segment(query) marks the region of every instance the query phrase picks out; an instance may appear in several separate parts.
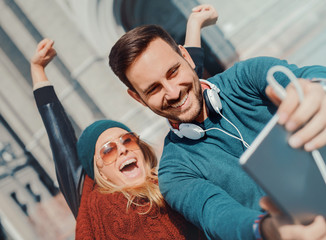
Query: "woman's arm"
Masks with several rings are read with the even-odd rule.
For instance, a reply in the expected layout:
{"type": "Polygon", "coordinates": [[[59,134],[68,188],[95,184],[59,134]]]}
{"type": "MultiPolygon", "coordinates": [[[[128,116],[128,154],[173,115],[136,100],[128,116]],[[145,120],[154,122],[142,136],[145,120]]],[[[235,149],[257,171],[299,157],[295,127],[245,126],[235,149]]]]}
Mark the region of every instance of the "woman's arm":
{"type": "Polygon", "coordinates": [[[63,107],[57,97],[53,88],[47,78],[44,70],[47,64],[55,57],[56,53],[53,47],[53,40],[45,39],[39,43],[35,53],[31,61],[31,71],[33,82],[35,100],[44,124],[48,135],[55,164],[56,173],[60,189],[64,196],[69,206],[75,217],[77,217],[78,209],[80,204],[80,200],[83,176],[81,164],[79,163],[76,148],[76,138],[75,133],[70,121],[67,116],[63,107]]]}

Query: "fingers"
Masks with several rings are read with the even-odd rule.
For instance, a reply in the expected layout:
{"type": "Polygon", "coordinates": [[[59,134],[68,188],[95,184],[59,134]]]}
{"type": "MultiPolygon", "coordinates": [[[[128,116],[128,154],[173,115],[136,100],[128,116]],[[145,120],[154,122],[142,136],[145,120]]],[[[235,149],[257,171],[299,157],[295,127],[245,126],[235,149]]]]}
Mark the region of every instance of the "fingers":
{"type": "Polygon", "coordinates": [[[39,51],[46,45],[49,40],[49,39],[46,38],[44,39],[38,43],[37,48],[36,50],[39,51]]]}
{"type": "Polygon", "coordinates": [[[31,59],[31,64],[33,64],[33,66],[37,66],[44,67],[56,56],[56,52],[54,48],[53,49],[54,42],[53,40],[47,39],[43,39],[38,45],[36,51],[34,55],[31,59]]]}
{"type": "Polygon", "coordinates": [[[261,207],[269,212],[271,216],[270,217],[272,223],[276,229],[277,229],[281,239],[300,239],[304,240],[319,239],[326,239],[326,222],[323,216],[317,216],[311,224],[307,225],[298,224],[296,225],[291,223],[290,219],[283,214],[276,206],[269,197],[262,197],[259,202],[261,207]]]}
{"type": "MultiPolygon", "coordinates": [[[[294,239],[298,240],[300,239],[304,240],[321,239],[326,239],[326,222],[323,216],[317,216],[312,223],[308,225],[296,224],[291,224],[290,219],[283,214],[275,205],[269,197],[264,197],[260,199],[260,206],[269,212],[271,216],[269,218],[271,223],[277,230],[281,239],[294,239]]],[[[265,233],[268,233],[269,228],[265,228],[265,233]]],[[[267,225],[267,220],[263,220],[263,225],[265,221],[267,225]]]]}
{"type": "Polygon", "coordinates": [[[44,50],[48,51],[53,47],[54,41],[52,40],[51,40],[47,41],[47,42],[44,48],[43,47],[44,50]]]}
{"type": "Polygon", "coordinates": [[[321,108],[317,109],[315,113],[310,113],[315,115],[310,119],[306,119],[309,120],[305,126],[294,134],[294,135],[290,137],[289,142],[290,145],[295,148],[300,147],[304,144],[307,151],[311,151],[315,149],[319,148],[325,145],[326,143],[326,127],[325,123],[326,109],[326,100],[324,100],[321,108]]]}
{"type": "Polygon", "coordinates": [[[309,232],[307,236],[310,236],[314,234],[314,233],[318,233],[316,234],[316,238],[326,237],[326,222],[323,216],[318,216],[314,219],[313,223],[307,226],[304,226],[304,228],[309,229],[309,232]]]}
{"type": "Polygon", "coordinates": [[[259,203],[262,208],[267,211],[272,215],[274,216],[281,215],[282,215],[282,213],[279,209],[272,201],[269,197],[266,196],[261,198],[259,203]]]}
{"type": "Polygon", "coordinates": [[[299,104],[299,99],[296,90],[292,84],[290,84],[286,89],[286,96],[283,100],[279,107],[278,112],[277,112],[279,116],[279,124],[283,125],[284,124],[289,120],[289,118],[291,115],[295,110],[299,104]]]}
{"type": "Polygon", "coordinates": [[[326,96],[322,88],[319,84],[309,82],[301,79],[300,81],[304,94],[304,98],[301,104],[296,90],[291,83],[287,88],[287,96],[280,105],[278,111],[279,119],[279,123],[285,126],[286,129],[291,132],[298,131],[289,139],[289,143],[292,147],[297,148],[305,145],[305,150],[310,151],[321,147],[326,144],[326,103],[326,96]]]}
{"type": "Polygon", "coordinates": [[[202,6],[201,5],[194,7],[192,10],[192,12],[200,12],[202,8],[202,6]]]}
{"type": "Polygon", "coordinates": [[[277,106],[279,106],[280,105],[282,101],[281,100],[277,95],[271,86],[270,85],[268,86],[267,87],[265,91],[266,91],[266,94],[273,103],[277,106]]]}
{"type": "Polygon", "coordinates": [[[192,9],[192,12],[201,12],[199,11],[207,10],[207,11],[211,9],[215,9],[210,5],[206,4],[202,4],[202,5],[197,6],[192,9]]]}
{"type": "Polygon", "coordinates": [[[312,151],[316,149],[318,149],[326,145],[326,129],[323,130],[323,131],[316,136],[310,141],[304,145],[304,149],[307,151],[312,151]]]}
{"type": "Polygon", "coordinates": [[[42,45],[42,48],[39,49],[39,53],[41,56],[45,56],[49,53],[51,53],[52,47],[53,47],[54,41],[49,39],[45,39],[41,41],[42,45]]]}
{"type": "Polygon", "coordinates": [[[50,39],[44,38],[46,39],[44,39],[38,43],[36,51],[38,52],[44,50],[45,48],[49,50],[53,45],[54,43],[54,41],[50,39]]]}
{"type": "Polygon", "coordinates": [[[303,125],[320,109],[321,105],[320,101],[323,97],[324,93],[322,89],[319,84],[310,83],[306,81],[301,81],[304,91],[304,99],[301,104],[299,101],[298,95],[293,86],[290,90],[290,95],[293,96],[295,95],[295,99],[291,107],[291,103],[287,102],[285,106],[290,113],[291,111],[291,116],[285,126],[288,131],[295,131],[299,127],[303,125]]]}
{"type": "Polygon", "coordinates": [[[190,17],[195,19],[193,20],[197,22],[200,24],[201,28],[211,25],[215,24],[218,18],[218,14],[214,7],[210,5],[206,4],[202,4],[204,5],[200,5],[192,9],[192,13],[190,16],[190,17]]]}
{"type": "Polygon", "coordinates": [[[306,226],[302,225],[284,225],[279,228],[279,232],[282,239],[300,239],[304,240],[317,239],[325,239],[326,237],[326,223],[325,219],[321,216],[317,216],[312,223],[306,226]]]}
{"type": "Polygon", "coordinates": [[[280,225],[278,232],[279,230],[279,234],[281,238],[282,239],[295,239],[299,240],[300,239],[304,239],[303,236],[304,229],[302,225],[282,225],[281,227],[280,225]]]}

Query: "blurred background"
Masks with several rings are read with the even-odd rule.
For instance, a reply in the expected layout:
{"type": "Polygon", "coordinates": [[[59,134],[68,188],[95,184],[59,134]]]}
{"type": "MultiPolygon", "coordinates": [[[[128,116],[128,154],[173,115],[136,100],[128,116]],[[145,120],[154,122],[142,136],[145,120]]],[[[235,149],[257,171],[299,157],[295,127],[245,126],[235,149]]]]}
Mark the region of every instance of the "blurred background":
{"type": "Polygon", "coordinates": [[[103,118],[110,118],[124,122],[155,147],[158,155],[160,155],[163,139],[168,130],[166,121],[134,101],[126,94],[126,87],[119,82],[108,66],[108,54],[115,41],[125,32],[136,26],[144,24],[159,24],[172,34],[179,44],[183,44],[185,35],[186,19],[194,6],[204,3],[213,4],[219,13],[219,20],[217,25],[206,28],[202,31],[202,41],[205,52],[205,78],[225,70],[237,61],[261,55],[278,57],[301,66],[314,64],[326,65],[326,0],[246,0],[96,0],[0,0],[0,200],[0,239],[74,239],[75,221],[58,188],[49,143],[32,95],[32,84],[29,67],[29,61],[39,41],[46,37],[53,39],[58,54],[56,58],[47,68],[47,73],[72,122],[78,136],[83,128],[95,120],[103,118]]]}

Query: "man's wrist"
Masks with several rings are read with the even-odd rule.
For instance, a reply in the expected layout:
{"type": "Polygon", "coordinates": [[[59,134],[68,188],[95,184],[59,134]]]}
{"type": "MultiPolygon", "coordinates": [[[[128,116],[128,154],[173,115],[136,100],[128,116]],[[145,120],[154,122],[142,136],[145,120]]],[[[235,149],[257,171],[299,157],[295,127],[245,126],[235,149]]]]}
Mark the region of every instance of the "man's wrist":
{"type": "Polygon", "coordinates": [[[253,226],[253,230],[254,234],[256,240],[262,240],[264,239],[262,233],[261,228],[261,224],[263,220],[266,216],[268,214],[261,214],[261,216],[260,214],[254,222],[253,226]]]}
{"type": "Polygon", "coordinates": [[[40,71],[38,70],[44,71],[44,66],[43,66],[39,64],[33,63],[31,62],[30,66],[32,70],[37,70],[40,71]]]}
{"type": "Polygon", "coordinates": [[[279,234],[273,222],[272,218],[270,214],[266,214],[261,220],[259,226],[260,231],[262,239],[265,240],[276,240],[281,239],[279,234]]]}

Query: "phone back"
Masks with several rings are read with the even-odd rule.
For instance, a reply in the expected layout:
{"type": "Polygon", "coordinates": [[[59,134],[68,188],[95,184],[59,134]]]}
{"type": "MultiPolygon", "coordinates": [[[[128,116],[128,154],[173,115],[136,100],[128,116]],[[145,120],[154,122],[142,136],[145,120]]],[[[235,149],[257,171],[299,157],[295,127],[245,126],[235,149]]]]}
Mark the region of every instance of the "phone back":
{"type": "MultiPolygon", "coordinates": [[[[289,134],[281,125],[277,124],[277,117],[274,116],[255,140],[250,147],[240,158],[240,163],[245,171],[259,184],[266,193],[284,213],[290,216],[295,222],[299,222],[304,224],[312,221],[316,215],[322,215],[326,217],[326,184],[317,166],[314,158],[310,152],[307,152],[302,149],[294,149],[288,145],[288,140],[289,134]]],[[[326,157],[326,147],[318,149],[325,163],[326,157]]]]}

